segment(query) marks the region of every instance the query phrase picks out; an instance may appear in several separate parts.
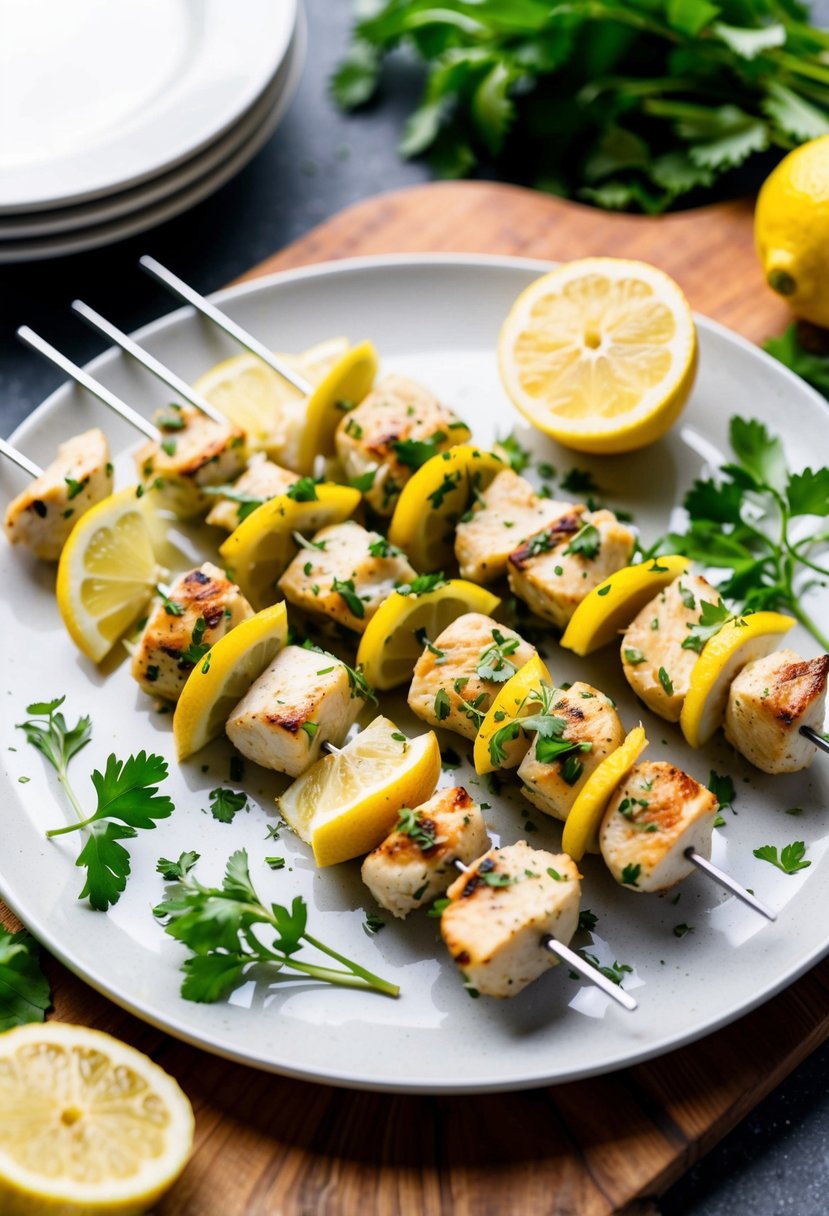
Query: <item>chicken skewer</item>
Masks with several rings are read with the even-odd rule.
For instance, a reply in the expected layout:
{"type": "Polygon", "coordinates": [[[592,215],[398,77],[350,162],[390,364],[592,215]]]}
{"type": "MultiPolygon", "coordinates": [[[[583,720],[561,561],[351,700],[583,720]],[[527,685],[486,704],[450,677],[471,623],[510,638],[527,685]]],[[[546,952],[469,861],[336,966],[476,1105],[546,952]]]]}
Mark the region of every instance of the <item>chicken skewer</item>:
{"type": "Polygon", "coordinates": [[[95,310],[77,298],[71,305],[74,312],[84,320],[90,327],[104,336],[137,361],[178,395],[215,422],[223,426],[227,425],[227,418],[206,399],[156,358],[140,346],[131,338],[95,310]]]}
{"type": "Polygon", "coordinates": [[[174,294],[192,306],[248,350],[262,360],[280,376],[306,397],[311,396],[315,387],[304,377],[266,346],[176,275],[150,256],[142,256],[139,260],[139,266],[174,294]]]}

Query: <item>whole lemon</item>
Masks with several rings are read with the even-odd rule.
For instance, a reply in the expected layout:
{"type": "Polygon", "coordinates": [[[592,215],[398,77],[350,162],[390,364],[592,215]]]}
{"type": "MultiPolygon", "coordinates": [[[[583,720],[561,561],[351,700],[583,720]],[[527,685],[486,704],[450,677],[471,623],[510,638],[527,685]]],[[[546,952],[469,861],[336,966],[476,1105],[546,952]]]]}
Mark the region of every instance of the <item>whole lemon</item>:
{"type": "Polygon", "coordinates": [[[760,190],[755,213],[755,242],[768,285],[786,301],[796,316],[829,329],[829,134],[804,144],[787,155],[772,172],[760,190]]]}

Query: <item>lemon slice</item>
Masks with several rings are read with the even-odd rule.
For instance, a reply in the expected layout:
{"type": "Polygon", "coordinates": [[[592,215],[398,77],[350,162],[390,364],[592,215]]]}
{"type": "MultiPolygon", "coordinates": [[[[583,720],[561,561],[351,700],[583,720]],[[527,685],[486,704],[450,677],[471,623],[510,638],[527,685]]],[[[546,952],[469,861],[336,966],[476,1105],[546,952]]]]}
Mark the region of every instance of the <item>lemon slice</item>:
{"type": "MultiPolygon", "coordinates": [[[[194,388],[246,432],[250,450],[265,450],[276,462],[283,463],[292,446],[293,431],[303,424],[306,397],[254,354],[244,353],[220,363],[207,371],[194,383],[194,388]]],[[[321,343],[299,355],[281,354],[281,358],[313,384],[318,384],[348,351],[348,341],[344,338],[334,338],[321,343]]]]}
{"type": "Polygon", "coordinates": [[[297,463],[299,471],[306,474],[313,472],[316,454],[326,456],[334,453],[334,434],[343,416],[343,408],[360,402],[369,392],[373,384],[378,365],[377,351],[370,342],[364,341],[346,352],[324,375],[307,401],[304,422],[300,436],[297,463]]]}
{"type": "Polygon", "coordinates": [[[432,795],[440,775],[440,752],[435,734],[431,731],[414,739],[406,739],[388,718],[379,716],[338,752],[324,757],[293,782],[276,801],[281,814],[302,839],[311,844],[318,866],[328,866],[370,852],[392,831],[401,807],[419,805],[432,795]]]}
{"type": "Polygon", "coordinates": [[[417,660],[423,651],[424,639],[432,641],[456,618],[470,612],[491,616],[501,602],[499,598],[475,584],[454,578],[433,591],[417,595],[404,595],[396,590],[383,602],[363,633],[357,655],[357,665],[362,667],[368,683],[376,689],[387,690],[410,680],[417,660]]]}
{"type": "Polygon", "coordinates": [[[628,733],[623,743],[592,772],[575,800],[564,825],[562,840],[562,849],[576,861],[580,860],[586,852],[599,852],[598,832],[606,807],[613,792],[633,766],[648,744],[644,729],[639,725],[628,733]]]}
{"type": "Polygon", "coordinates": [[[691,672],[689,687],[680,716],[680,726],[687,742],[697,749],[710,739],[723,722],[730,686],[733,680],[748,663],[767,655],[777,647],[779,637],[789,631],[795,623],[794,619],[775,612],[758,612],[729,622],[705,644],[691,672]]]}
{"type": "Polygon", "coordinates": [[[405,484],[398,500],[389,528],[389,541],[405,551],[415,568],[423,573],[445,568],[454,560],[454,530],[460,518],[469,506],[474,491],[484,490],[497,473],[508,466],[495,455],[472,445],[461,444],[429,459],[405,484]]]}
{"type": "Polygon", "coordinates": [[[157,562],[153,547],[152,527],[146,498],[137,496],[137,487],[133,486],[107,497],[82,516],[69,536],[60,557],[56,587],[57,603],[66,628],[80,650],[96,662],[102,660],[145,609],[163,573],[157,562]]]}
{"type": "Polygon", "coordinates": [[[44,1025],[22,1025],[0,1036],[0,1210],[7,1216],[116,1216],[127,1216],[148,1210],[179,1176],[192,1150],[194,1123],[191,1105],[173,1078],[140,1052],[100,1031],[51,1021],[44,1025]]]}
{"type": "Polygon", "coordinates": [[[473,758],[475,769],[478,774],[485,774],[499,768],[511,768],[519,765],[529,749],[531,740],[519,732],[517,738],[504,742],[505,759],[498,764],[493,763],[490,752],[490,743],[494,734],[506,725],[541,710],[545,690],[553,691],[553,679],[539,655],[535,655],[503,685],[493,701],[480,727],[474,743],[473,758]]]}
{"type": "Polygon", "coordinates": [[[240,623],[210,648],[206,671],[204,663],[198,663],[190,673],[175,708],[173,720],[173,734],[178,761],[182,761],[199,750],[222,732],[233,708],[270,664],[287,641],[288,629],[287,609],[283,601],[262,611],[240,623]]]}
{"type": "Polygon", "coordinates": [[[645,604],[687,570],[691,563],[689,559],[679,555],[663,556],[616,571],[592,590],[577,607],[560,641],[560,645],[583,657],[619,639],[618,634],[626,628],[645,604]]]}
{"type": "Polygon", "coordinates": [[[276,583],[298,549],[293,533],[309,537],[324,527],[342,522],[352,515],[362,497],[356,488],[329,484],[317,484],[315,488],[316,499],[309,501],[297,501],[286,494],[268,500],[249,515],[219,547],[219,552],[231,571],[234,579],[254,608],[260,609],[274,602],[278,594],[276,583]]]}
{"type": "Polygon", "coordinates": [[[617,453],[641,448],[662,436],[678,418],[693,385],[697,359],[697,335],[690,308],[679,286],[665,273],[646,263],[614,258],[586,258],[564,264],[533,282],[516,300],[502,328],[497,346],[502,383],[512,401],[535,425],[567,447],[586,452],[617,453]]]}

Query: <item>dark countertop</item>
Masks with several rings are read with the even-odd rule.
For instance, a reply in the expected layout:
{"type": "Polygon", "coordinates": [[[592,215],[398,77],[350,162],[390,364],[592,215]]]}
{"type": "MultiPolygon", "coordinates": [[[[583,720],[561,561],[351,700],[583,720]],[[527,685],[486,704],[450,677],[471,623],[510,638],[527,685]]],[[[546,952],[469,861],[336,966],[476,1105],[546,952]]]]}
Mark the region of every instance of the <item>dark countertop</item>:
{"type": "MultiPolygon", "coordinates": [[[[62,380],[59,374],[15,341],[14,329],[27,322],[80,364],[97,354],[104,345],[69,313],[69,302],[79,294],[128,332],[171,309],[170,298],[136,269],[140,254],[150,251],[204,293],[216,289],[346,205],[377,192],[429,180],[429,169],[420,162],[401,162],[395,150],[401,124],[419,90],[416,74],[400,79],[381,105],[346,119],[327,100],[326,80],[346,39],[350,7],[344,0],[306,0],[310,33],[309,53],[302,86],[281,128],[238,177],[192,211],[152,231],[106,249],[52,261],[0,269],[0,431],[5,435],[62,380]]],[[[829,1189],[829,1043],[819,1050],[659,1202],[663,1216],[826,1216],[829,1189]]],[[[815,8],[829,12],[829,0],[815,8]]]]}

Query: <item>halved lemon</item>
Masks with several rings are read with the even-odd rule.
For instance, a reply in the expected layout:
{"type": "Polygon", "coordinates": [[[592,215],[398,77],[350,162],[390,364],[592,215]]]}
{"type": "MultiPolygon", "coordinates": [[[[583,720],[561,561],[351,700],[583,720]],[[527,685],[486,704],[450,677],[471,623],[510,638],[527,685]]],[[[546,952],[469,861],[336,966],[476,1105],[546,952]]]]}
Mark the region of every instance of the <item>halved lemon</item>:
{"type": "Polygon", "coordinates": [[[476,773],[483,774],[502,768],[511,768],[519,765],[529,749],[531,740],[520,731],[516,738],[504,741],[505,758],[497,764],[493,763],[489,745],[497,731],[530,714],[541,711],[545,690],[548,695],[553,691],[553,680],[544,662],[538,655],[534,656],[522,667],[500,688],[480,727],[474,743],[473,757],[476,773]]]}
{"type": "Polygon", "coordinates": [[[316,497],[309,501],[298,501],[286,494],[268,500],[250,514],[219,547],[219,552],[250,603],[258,610],[274,602],[278,594],[276,582],[299,548],[293,534],[309,537],[324,527],[342,522],[353,514],[361,498],[360,492],[352,487],[323,483],[313,487],[316,497]]]}
{"type": "Polygon", "coordinates": [[[172,1184],[186,1164],[192,1148],[194,1121],[191,1104],[174,1079],[145,1055],[100,1031],[58,1022],[20,1026],[0,1036],[0,1210],[7,1216],[131,1216],[147,1211],[172,1184]]]}
{"type": "Polygon", "coordinates": [[[560,645],[583,657],[617,640],[619,633],[629,625],[642,607],[665,587],[686,571],[691,564],[690,559],[677,555],[670,555],[626,567],[614,573],[593,589],[577,607],[560,641],[560,645]]]}
{"type": "Polygon", "coordinates": [[[646,263],[598,256],[568,262],[533,282],[515,301],[499,335],[498,352],[501,379],[511,400],[530,421],[565,446],[583,452],[616,453],[638,449],[660,438],[678,418],[691,390],[696,373],[697,337],[691,310],[679,286],[665,273],[646,263]]]}
{"type": "Polygon", "coordinates": [[[431,642],[456,618],[466,613],[473,612],[491,616],[501,601],[498,597],[473,583],[454,578],[433,591],[417,595],[405,595],[395,591],[385,600],[369,623],[361,639],[357,655],[357,665],[362,667],[369,684],[376,689],[387,690],[410,680],[416,663],[427,641],[431,642]]]}
{"type": "Polygon", "coordinates": [[[358,404],[370,391],[376,375],[378,364],[377,352],[370,342],[364,341],[346,352],[324,375],[307,401],[298,450],[297,467],[301,473],[313,473],[315,457],[319,455],[327,456],[334,452],[334,434],[344,415],[343,410],[351,404],[358,404]]]}
{"type": "Polygon", "coordinates": [[[408,740],[388,718],[379,716],[337,753],[325,756],[292,783],[275,802],[283,817],[302,839],[311,844],[318,866],[329,866],[369,852],[392,831],[402,806],[418,806],[432,795],[440,775],[440,752],[434,731],[408,740]]]}
{"type": "Polygon", "coordinates": [[[104,499],[81,517],[69,536],[59,559],[56,589],[58,607],[70,636],[81,651],[96,662],[101,661],[144,611],[163,575],[154,553],[152,525],[146,498],[137,496],[138,487],[132,486],[104,499]]]}
{"type": "MultiPolygon", "coordinates": [[[[219,363],[202,375],[193,387],[246,432],[250,450],[265,450],[273,460],[290,467],[296,466],[296,435],[304,422],[306,397],[254,354],[244,353],[219,363]]],[[[320,383],[336,363],[349,351],[347,338],[338,337],[325,341],[299,354],[280,354],[282,359],[314,385],[320,383]]]]}
{"type": "Polygon", "coordinates": [[[208,653],[209,659],[196,665],[188,677],[176,706],[173,719],[173,733],[177,758],[180,762],[196,752],[221,733],[233,708],[270,664],[287,641],[288,625],[286,605],[280,602],[243,621],[213,645],[208,653]]]}
{"type": "Polygon", "coordinates": [[[499,472],[508,466],[492,453],[468,444],[460,444],[431,458],[406,482],[398,500],[389,528],[389,540],[404,551],[417,569],[423,573],[445,568],[454,560],[454,531],[459,520],[470,504],[475,491],[483,490],[499,472]]]}
{"type": "Polygon", "coordinates": [[[680,726],[687,742],[697,749],[710,739],[723,722],[730,686],[734,679],[747,664],[769,654],[777,647],[780,636],[789,631],[795,623],[793,618],[774,612],[758,612],[729,622],[705,644],[691,672],[689,687],[680,716],[680,726]]]}
{"type": "Polygon", "coordinates": [[[599,852],[598,831],[608,803],[613,792],[633,766],[642,752],[649,745],[644,729],[640,725],[628,733],[623,743],[592,772],[575,800],[564,825],[562,840],[562,849],[576,861],[580,860],[586,852],[599,852]]]}

